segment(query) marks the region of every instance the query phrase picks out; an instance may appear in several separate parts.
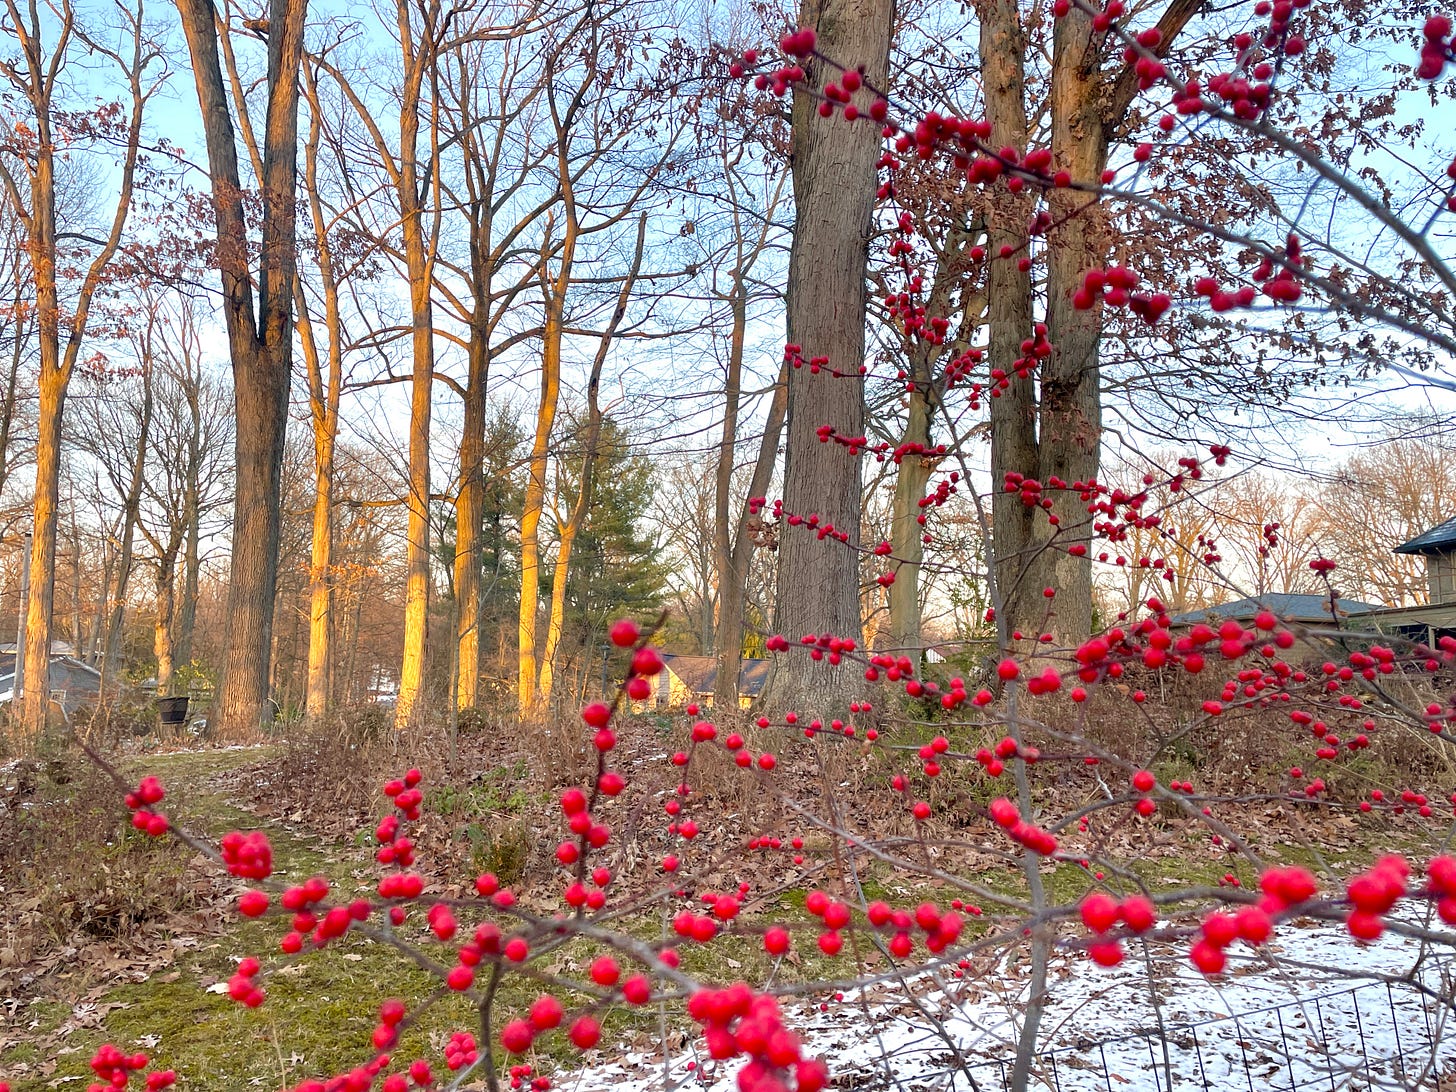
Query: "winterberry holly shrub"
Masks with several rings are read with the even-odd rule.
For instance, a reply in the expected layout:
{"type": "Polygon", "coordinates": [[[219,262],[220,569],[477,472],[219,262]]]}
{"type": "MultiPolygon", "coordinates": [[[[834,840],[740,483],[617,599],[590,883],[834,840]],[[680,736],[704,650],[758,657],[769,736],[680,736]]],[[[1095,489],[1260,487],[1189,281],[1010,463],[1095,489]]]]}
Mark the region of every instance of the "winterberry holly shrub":
{"type": "MultiPolygon", "coordinates": [[[[654,1010],[691,1029],[708,1064],[733,1063],[742,1092],[816,1092],[832,1079],[832,1060],[809,1057],[776,996],[802,986],[701,980],[684,970],[683,951],[753,946],[777,963],[808,949],[852,961],[854,977],[996,974],[994,954],[1029,947],[1034,978],[1055,950],[1112,968],[1142,939],[1171,945],[1205,976],[1226,973],[1231,953],[1260,950],[1298,917],[1342,923],[1352,945],[1394,930],[1449,946],[1456,921],[1456,859],[1392,854],[1341,880],[1295,865],[1271,865],[1239,824],[1253,806],[1277,806],[1316,822],[1335,815],[1424,830],[1456,801],[1427,784],[1372,784],[1357,763],[1384,739],[1414,733],[1448,749],[1456,731],[1456,638],[1429,645],[1288,622],[1272,611],[1216,624],[1178,624],[1156,595],[1074,646],[1058,646],[1049,629],[1010,630],[992,556],[988,497],[977,491],[962,411],[979,412],[1054,353],[1046,323],[1032,322],[1015,362],[997,367],[973,344],[946,355],[931,379],[894,378],[956,407],[945,443],[897,446],[820,427],[819,440],[853,459],[935,458],[941,468],[920,504],[917,526],[932,537],[940,513],[968,501],[988,541],[984,571],[997,650],[983,672],[935,673],[900,651],[864,649],[862,634],[770,634],[766,645],[787,671],[854,664],[864,683],[836,709],[786,710],[716,723],[689,705],[653,796],[670,847],[655,860],[652,890],[629,898],[616,895],[624,850],[610,817],[631,780],[617,761],[622,710],[655,694],[663,659],[632,620],[617,622],[609,639],[632,656],[616,697],[581,709],[581,743],[596,758],[593,777],[559,792],[552,907],[526,906],[510,886],[483,872],[468,897],[443,896],[418,871],[412,830],[425,809],[422,774],[411,768],[382,786],[388,806],[373,832],[380,875],[371,897],[343,898],[325,879],[278,883],[266,834],[235,831],[210,847],[165,812],[166,790],[154,777],[119,787],[139,832],[184,840],[241,883],[236,913],[276,928],[275,949],[242,957],[225,989],[244,1008],[267,1007],[270,976],[353,934],[396,951],[439,984],[425,999],[368,998],[378,1019],[353,1068],[295,1084],[295,1092],[456,1087],[471,1079],[545,1091],[556,1081],[532,1059],[547,1042],[590,1062],[611,1010],[654,1010]],[[1277,788],[1231,796],[1158,771],[1175,745],[1253,719],[1276,722],[1299,757],[1277,788]],[[730,852],[701,836],[726,818],[705,812],[693,781],[708,753],[718,751],[777,808],[771,821],[741,832],[730,852]],[[1173,828],[1197,837],[1229,869],[1215,885],[1155,886],[1134,866],[1140,850],[1173,828]],[[866,761],[877,805],[824,793],[813,803],[783,770],[791,751],[866,761]],[[736,861],[769,853],[809,888],[800,914],[749,913],[752,885],[733,876],[736,861]],[[399,1054],[400,1038],[432,1005],[463,998],[476,1014],[430,1056],[399,1054]],[[1148,716],[1150,691],[1186,678],[1207,683],[1210,693],[1169,726],[1148,716]],[[870,865],[936,884],[940,901],[872,896],[860,879],[870,865]],[[1120,750],[1098,742],[1104,720],[1122,719],[1146,729],[1120,750]],[[628,926],[647,909],[665,914],[666,936],[648,942],[628,926]],[[502,987],[519,980],[540,988],[532,1003],[511,1008],[502,987]],[[1024,879],[1015,891],[988,881],[985,860],[1024,879]]],[[[885,140],[879,196],[890,207],[906,162],[942,160],[984,192],[1034,195],[1069,189],[1178,216],[1109,174],[1075,179],[1043,148],[991,147],[988,121],[933,113],[911,118],[858,72],[816,52],[816,32],[805,27],[783,37],[779,63],[751,49],[729,69],[765,96],[816,95],[820,117],[879,127],[885,140]],[[807,83],[809,58],[839,73],[820,89],[807,83]]],[[[1207,121],[1257,133],[1355,197],[1364,191],[1302,143],[1265,125],[1283,66],[1308,48],[1297,23],[1309,0],[1262,0],[1253,8],[1260,29],[1235,35],[1228,67],[1203,80],[1175,71],[1156,29],[1127,26],[1123,4],[1056,0],[1054,18],[1079,10],[1124,59],[1142,91],[1167,97],[1153,136],[1132,146],[1131,164],[1147,164],[1182,122],[1207,121]]],[[[1248,275],[1213,270],[1187,285],[1157,285],[1122,263],[1087,268],[1071,302],[1080,311],[1126,312],[1151,328],[1177,308],[1242,309],[1319,304],[1451,348],[1449,332],[1419,325],[1401,301],[1319,272],[1298,232],[1265,242],[1210,226],[1217,239],[1252,254],[1248,275]]],[[[1221,439],[1179,459],[1177,469],[1124,486],[1011,471],[990,486],[1045,520],[1046,548],[1114,568],[1138,564],[1172,580],[1166,559],[1123,553],[1134,532],[1158,532],[1165,504],[1238,456],[1221,439]],[[1068,527],[1051,497],[1073,500],[1086,518],[1068,527]]],[[[889,251],[905,282],[883,302],[909,340],[944,344],[951,318],[928,311],[915,263],[917,223],[896,213],[889,251]]],[[[167,1087],[173,1075],[108,1045],[96,1053],[94,1088],[167,1087]]],[[[828,549],[853,549],[848,531],[760,496],[749,507],[783,534],[812,534],[828,549]]],[[[1433,81],[1453,59],[1450,21],[1437,15],[1422,28],[1417,75],[1433,81]]],[[[1031,244],[1055,225],[1043,207],[1027,223],[1024,247],[973,248],[972,261],[1016,263],[1025,273],[1038,259],[1031,244]]],[[[868,370],[789,343],[785,363],[830,383],[868,370]]],[[[1424,230],[1383,209],[1375,217],[1449,285],[1424,230]]],[[[864,549],[879,587],[890,588],[905,561],[885,542],[864,549]]],[[[1021,1035],[1034,1041],[1042,992],[1033,984],[1021,1035]]],[[[1335,564],[1322,557],[1310,566],[1334,603],[1335,564]]],[[[1199,542],[1200,565],[1220,565],[1216,542],[1199,542]]],[[[1040,589],[1049,620],[1059,591],[1040,589]]]]}

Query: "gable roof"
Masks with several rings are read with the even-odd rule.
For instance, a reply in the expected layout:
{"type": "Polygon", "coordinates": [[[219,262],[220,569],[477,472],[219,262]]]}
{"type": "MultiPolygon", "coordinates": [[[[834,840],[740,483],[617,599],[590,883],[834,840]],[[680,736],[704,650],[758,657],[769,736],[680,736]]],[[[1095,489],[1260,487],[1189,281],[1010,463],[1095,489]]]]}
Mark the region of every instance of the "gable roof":
{"type": "Polygon", "coordinates": [[[1394,548],[1393,552],[1399,554],[1423,554],[1443,551],[1449,549],[1456,549],[1456,516],[1394,548]]]}
{"type": "MultiPolygon", "coordinates": [[[[664,665],[696,695],[711,695],[715,688],[717,664],[715,657],[663,654],[664,665]]],[[[741,661],[738,687],[740,695],[746,697],[758,697],[766,683],[770,662],[766,659],[745,659],[741,661]]]]}
{"type": "MultiPolygon", "coordinates": [[[[1228,619],[1241,620],[1251,618],[1265,609],[1287,622],[1330,623],[1329,597],[1325,595],[1273,593],[1257,597],[1249,597],[1225,604],[1179,614],[1169,619],[1173,625],[1191,625],[1201,622],[1208,623],[1228,619]]],[[[1377,605],[1346,599],[1336,599],[1336,609],[1341,616],[1361,614],[1379,609],[1377,605]]]]}

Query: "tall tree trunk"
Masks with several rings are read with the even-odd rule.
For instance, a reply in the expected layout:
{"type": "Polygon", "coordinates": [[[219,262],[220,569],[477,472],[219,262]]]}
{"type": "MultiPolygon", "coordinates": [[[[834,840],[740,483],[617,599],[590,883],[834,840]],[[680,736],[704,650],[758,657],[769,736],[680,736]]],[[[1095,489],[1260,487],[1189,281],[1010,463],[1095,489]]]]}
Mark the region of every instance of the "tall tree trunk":
{"type": "Polygon", "coordinates": [[[305,148],[305,180],[324,299],[324,318],[328,365],[326,373],[301,285],[297,292],[297,323],[306,366],[315,457],[314,494],[310,548],[309,640],[305,706],[308,717],[316,720],[325,714],[330,701],[333,657],[333,491],[336,445],[343,366],[343,331],[332,245],[320,195],[317,162],[322,130],[321,109],[313,67],[303,66],[304,85],[310,109],[310,122],[305,148]]]}
{"type": "MultiPolygon", "coordinates": [[[[1098,474],[1101,436],[1099,352],[1101,304],[1080,312],[1071,300],[1088,268],[1103,264],[1109,245],[1103,209],[1096,198],[1068,188],[1054,188],[1047,193],[1051,224],[1047,237],[1047,323],[1052,352],[1042,366],[1039,438],[1039,477],[1045,489],[1053,475],[1070,484],[1094,479],[1098,474]]],[[[1085,55],[1092,32],[1091,16],[1074,7],[1054,28],[1050,108],[1055,165],[1079,180],[1096,180],[1106,165],[1108,153],[1100,72],[1074,60],[1085,55]]],[[[1055,544],[1043,546],[1029,591],[1039,597],[1043,586],[1055,589],[1050,618],[1043,628],[1053,634],[1055,645],[1077,644],[1091,633],[1091,557],[1070,555],[1069,545],[1090,545],[1090,518],[1076,490],[1049,491],[1057,521],[1055,544]]],[[[1044,518],[1039,520],[1035,536],[1045,544],[1054,530],[1044,518]]]]}
{"type": "MultiPolygon", "coordinates": [[[[719,619],[715,649],[716,669],[714,695],[714,708],[734,710],[738,708],[747,578],[752,552],[756,545],[749,528],[750,515],[746,505],[735,522],[732,550],[720,571],[719,584],[719,619]]],[[[787,410],[787,365],[780,370],[771,400],[749,486],[749,497],[761,497],[766,494],[772,479],[787,410]]]]}
{"type": "Polygon", "coordinates": [[[476,707],[479,701],[480,655],[480,629],[482,621],[482,545],[485,486],[483,469],[486,414],[486,390],[489,368],[489,331],[484,320],[486,303],[477,291],[476,316],[472,323],[460,445],[461,480],[456,506],[456,543],[454,561],[454,582],[457,599],[457,623],[456,708],[462,710],[476,707]]]}
{"type": "Polygon", "coordinates": [[[590,508],[604,420],[599,399],[601,377],[612,342],[625,315],[641,267],[645,246],[647,217],[645,213],[639,219],[632,265],[623,281],[613,313],[600,336],[587,382],[587,423],[579,488],[570,517],[559,529],[558,548],[554,567],[548,627],[540,671],[539,697],[541,702],[549,706],[552,694],[558,650],[564,629],[566,599],[572,551],[576,537],[584,525],[590,508]]]}
{"type": "Polygon", "coordinates": [[[150,357],[142,363],[142,401],[137,440],[126,494],[124,498],[114,597],[105,633],[101,659],[105,676],[112,679],[120,661],[120,647],[128,586],[133,565],[133,555],[141,495],[145,472],[153,405],[150,357]]]}
{"type": "Polygon", "coordinates": [[[268,715],[269,668],[279,548],[281,474],[292,364],[292,307],[296,269],[295,215],[298,83],[307,0],[269,0],[267,100],[261,178],[263,206],[256,314],[235,133],[218,52],[219,17],[211,0],[178,0],[177,4],[192,63],[208,154],[222,285],[222,309],[227,329],[236,407],[234,516],[222,682],[217,701],[217,732],[227,739],[256,733],[268,715]]]}
{"type": "Polygon", "coordinates": [[[518,703],[521,716],[533,716],[538,707],[538,664],[536,644],[540,570],[539,524],[543,513],[551,434],[559,401],[565,301],[571,278],[579,230],[567,145],[568,137],[552,103],[553,116],[557,119],[557,180],[562,192],[565,222],[556,277],[548,277],[548,260],[551,249],[549,227],[542,249],[540,266],[543,298],[542,359],[539,402],[521,521],[521,591],[518,614],[518,703]]]}
{"type": "MultiPolygon", "coordinates": [[[[804,358],[826,357],[837,377],[803,368],[789,370],[784,502],[789,513],[806,516],[814,512],[848,541],[822,540],[806,527],[786,527],[780,543],[776,628],[793,639],[810,631],[861,640],[858,558],[861,510],[860,461],[835,443],[821,443],[816,430],[827,423],[840,436],[861,437],[864,426],[863,378],[865,339],[867,253],[881,139],[876,127],[817,115],[818,99],[796,92],[792,115],[792,172],[796,211],[787,290],[787,341],[801,346],[804,358]]],[[[892,0],[803,0],[799,23],[817,29],[820,52],[851,68],[861,68],[870,84],[885,87],[893,10],[892,0]]],[[[823,708],[843,700],[854,687],[850,668],[793,661],[774,672],[769,701],[823,708]]],[[[812,58],[806,60],[813,86],[821,86],[838,73],[812,58]]]]}
{"type": "MultiPolygon", "coordinates": [[[[406,268],[410,286],[412,363],[408,469],[405,633],[395,720],[396,730],[412,726],[424,682],[430,589],[430,426],[434,360],[433,345],[432,284],[435,239],[427,237],[418,156],[422,88],[427,74],[433,70],[434,3],[420,5],[425,25],[417,32],[412,24],[410,0],[398,0],[397,13],[403,64],[398,168],[391,172],[399,202],[406,268]]],[[[429,157],[430,187],[434,186],[438,159],[429,157]]]]}
{"type": "Polygon", "coordinates": [[[55,154],[59,141],[53,129],[53,93],[65,69],[76,12],[67,3],[60,6],[56,40],[48,56],[42,43],[42,19],[35,5],[24,12],[15,0],[6,0],[9,29],[16,37],[24,60],[16,65],[17,83],[33,114],[34,144],[27,161],[30,205],[24,208],[20,187],[7,165],[0,167],[6,193],[27,234],[26,246],[35,292],[39,360],[34,513],[23,678],[31,680],[21,699],[21,721],[16,742],[22,754],[34,749],[44,732],[49,701],[49,650],[53,617],[60,464],[61,422],[69,381],[87,331],[92,303],[103,274],[118,249],[130,210],[144,106],[151,93],[141,83],[151,57],[144,57],[141,13],[125,12],[131,49],[129,58],[92,46],[115,61],[127,76],[131,110],[117,198],[107,237],[92,257],[63,319],[56,279],[62,261],[57,249],[55,154]]]}
{"type": "MultiPolygon", "coordinates": [[[[1032,510],[1022,505],[1018,493],[1007,493],[1001,486],[1009,472],[1033,477],[1038,471],[1035,379],[1030,373],[1018,375],[1015,363],[1022,355],[1021,342],[1033,332],[1031,273],[1020,271],[1016,262],[993,257],[988,261],[986,282],[989,364],[992,373],[1005,375],[1006,387],[990,391],[992,518],[996,585],[1003,633],[1023,628],[1034,632],[1040,620],[1026,621],[1027,610],[1041,610],[1042,600],[1027,592],[1032,554],[1032,510]]],[[[979,48],[988,121],[992,122],[991,146],[1024,148],[1027,137],[1024,66],[1026,43],[1018,9],[1013,0],[984,0],[976,7],[980,22],[979,48]]],[[[1023,252],[1031,203],[999,192],[987,225],[987,253],[995,257],[1004,245],[1023,252]]]]}
{"type": "Polygon", "coordinates": [[[26,610],[24,724],[31,750],[44,735],[49,700],[49,664],[55,581],[55,561],[58,527],[61,421],[68,377],[57,366],[53,340],[42,336],[36,450],[36,485],[34,493],[28,605],[26,610]],[[48,351],[47,340],[53,343],[48,351]]]}
{"type": "MultiPolygon", "coordinates": [[[[907,657],[918,667],[922,650],[920,584],[924,528],[916,519],[924,511],[918,503],[925,495],[936,460],[933,456],[916,451],[904,454],[897,469],[892,505],[890,542],[894,583],[888,588],[889,626],[889,645],[892,650],[907,657]]],[[[914,367],[915,388],[908,396],[907,421],[901,443],[929,447],[932,409],[928,358],[921,354],[914,367]]]]}
{"type": "Polygon", "coordinates": [[[178,663],[189,666],[192,662],[196,612],[199,589],[200,565],[200,511],[195,482],[184,503],[185,521],[186,525],[183,552],[182,592],[177,612],[175,654],[178,663]]]}
{"type": "Polygon", "coordinates": [[[562,296],[550,293],[546,302],[539,401],[521,518],[521,588],[518,613],[518,703],[521,716],[528,717],[536,712],[538,701],[538,663],[536,651],[537,618],[539,602],[540,558],[539,526],[544,506],[550,439],[560,393],[562,296]]]}
{"type": "Polygon", "coordinates": [[[156,613],[153,644],[157,665],[157,696],[162,697],[171,696],[175,666],[174,619],[175,591],[175,555],[158,558],[156,577],[156,613]]]}

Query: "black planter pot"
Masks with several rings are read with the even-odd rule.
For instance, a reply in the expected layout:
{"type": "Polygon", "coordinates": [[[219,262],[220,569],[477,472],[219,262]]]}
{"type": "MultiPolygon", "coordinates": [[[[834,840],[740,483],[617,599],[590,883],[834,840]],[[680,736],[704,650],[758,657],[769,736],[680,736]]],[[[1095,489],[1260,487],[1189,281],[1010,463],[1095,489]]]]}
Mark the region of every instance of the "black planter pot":
{"type": "Polygon", "coordinates": [[[175,726],[185,724],[189,702],[188,695],[176,696],[162,697],[158,699],[158,707],[160,723],[165,726],[175,726]]]}

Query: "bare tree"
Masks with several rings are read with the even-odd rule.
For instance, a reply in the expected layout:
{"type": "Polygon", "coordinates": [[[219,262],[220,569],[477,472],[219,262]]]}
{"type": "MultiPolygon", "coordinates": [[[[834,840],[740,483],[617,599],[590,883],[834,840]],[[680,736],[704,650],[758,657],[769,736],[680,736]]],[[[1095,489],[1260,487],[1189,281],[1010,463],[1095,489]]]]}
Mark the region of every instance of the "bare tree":
{"type": "Polygon", "coordinates": [[[271,0],[263,36],[267,45],[267,99],[262,146],[259,150],[232,63],[235,126],[220,54],[220,44],[231,61],[230,32],[211,0],[178,0],[178,9],[191,58],[208,155],[216,233],[215,258],[222,280],[222,311],[227,331],[236,406],[234,441],[236,475],[226,647],[216,729],[223,736],[234,737],[254,733],[266,718],[279,537],[280,479],[292,368],[293,304],[296,273],[295,212],[299,83],[307,0],[271,0]],[[253,277],[244,205],[245,191],[236,148],[239,129],[255,160],[262,205],[258,274],[253,277]]]}
{"type": "Polygon", "coordinates": [[[142,124],[146,104],[167,76],[162,53],[149,39],[142,6],[117,8],[124,25],[123,45],[115,50],[87,34],[69,0],[64,0],[55,12],[6,0],[6,32],[13,36],[18,55],[0,62],[0,71],[26,109],[12,127],[0,164],[4,197],[24,229],[36,302],[39,401],[29,602],[26,610],[25,676],[34,681],[23,696],[22,729],[17,741],[24,750],[35,745],[44,729],[49,700],[47,686],[60,494],[62,418],[68,387],[92,321],[92,304],[122,243],[140,165],[142,124]],[[127,102],[104,104],[88,113],[71,115],[66,127],[122,149],[116,204],[100,237],[57,225],[58,170],[63,170],[57,116],[77,48],[106,57],[116,66],[128,85],[127,102]],[[64,270],[80,266],[81,273],[65,280],[64,270]]]}

